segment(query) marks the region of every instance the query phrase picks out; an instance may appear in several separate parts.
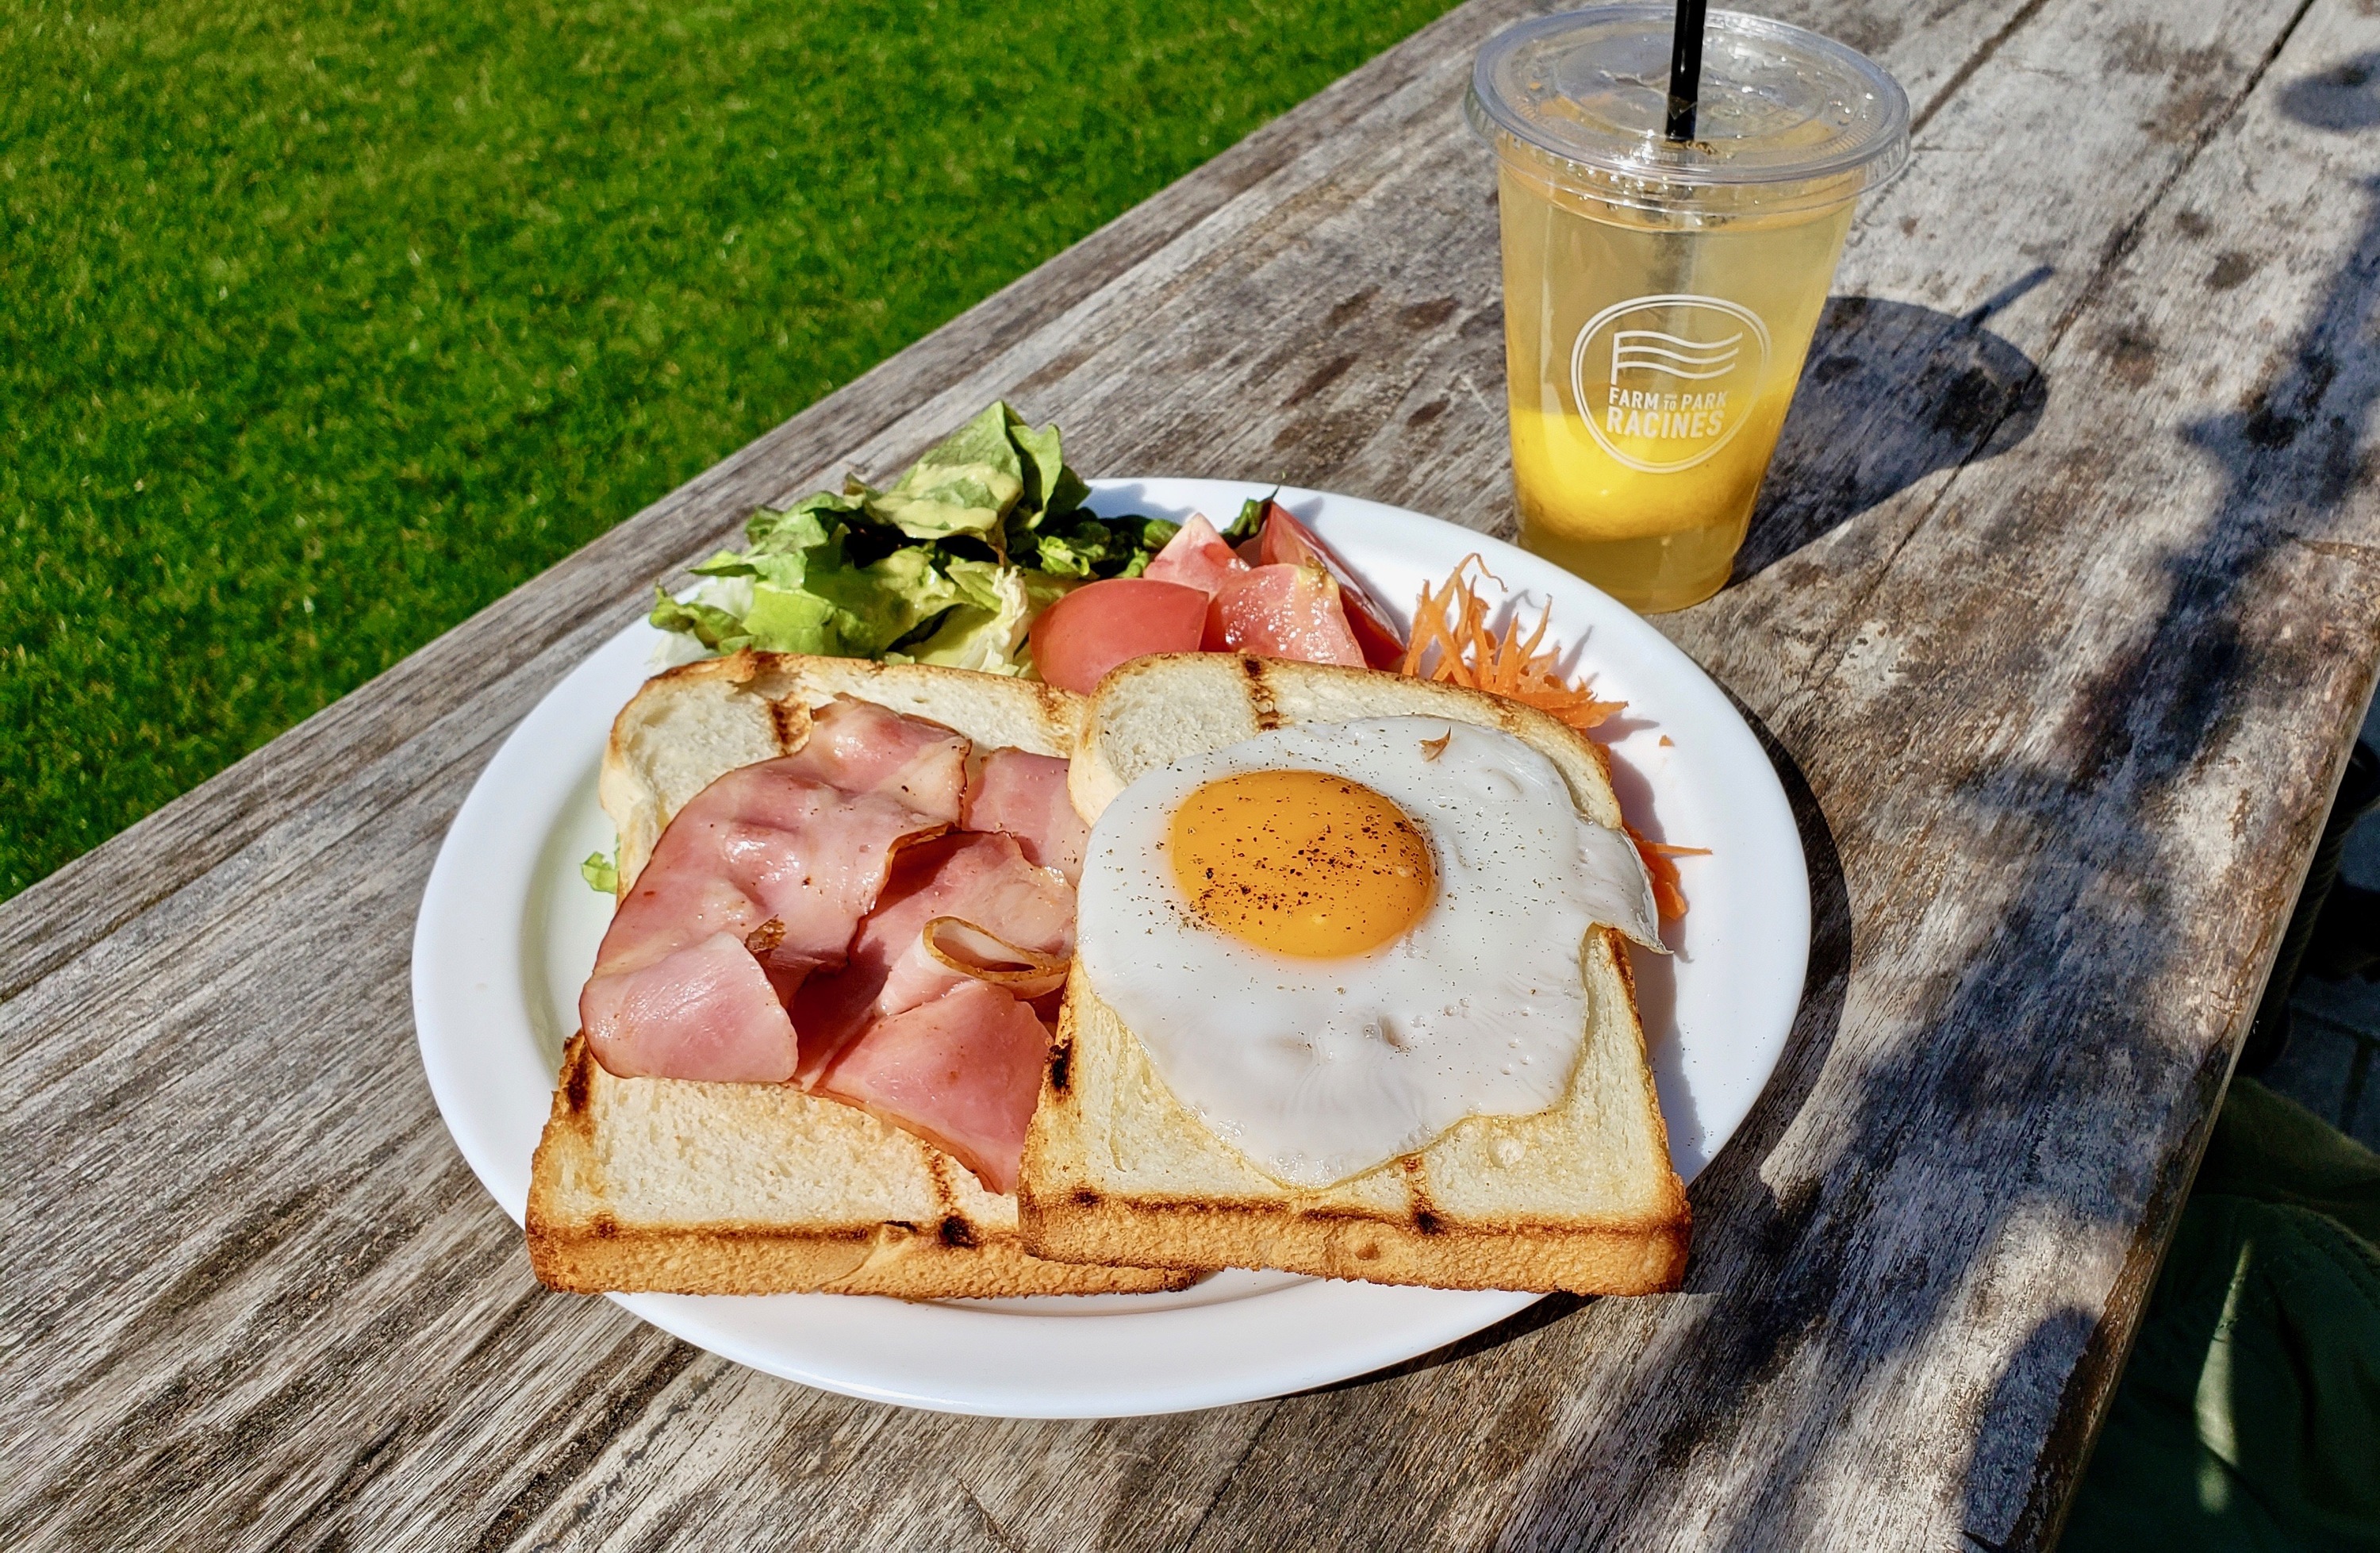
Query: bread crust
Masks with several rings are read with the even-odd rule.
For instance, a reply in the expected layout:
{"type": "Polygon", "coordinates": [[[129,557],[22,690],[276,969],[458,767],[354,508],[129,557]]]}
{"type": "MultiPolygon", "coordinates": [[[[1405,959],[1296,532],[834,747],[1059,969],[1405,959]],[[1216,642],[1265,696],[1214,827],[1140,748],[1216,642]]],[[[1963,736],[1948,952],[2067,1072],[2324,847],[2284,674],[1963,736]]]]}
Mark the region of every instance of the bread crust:
{"type": "MultiPolygon", "coordinates": [[[[1630,1198],[1592,1212],[1549,1212],[1529,1205],[1526,1189],[1487,1211],[1454,1203],[1446,1183],[1476,1175],[1481,1136],[1493,1147],[1525,1136],[1593,1145],[1593,1133],[1565,1125],[1560,1113],[1597,1108],[1575,1086],[1595,1082],[1585,1059],[1563,1105],[1532,1119],[1474,1119],[1428,1146],[1334,1187],[1299,1190],[1258,1176],[1243,1162],[1235,1183],[1185,1192],[1119,1185],[1111,1129],[1095,1110],[1117,1091],[1138,1092],[1129,1104],[1181,1138],[1195,1131],[1205,1148],[1239,1159],[1163,1090],[1123,1023],[1078,974],[1070,983],[1052,1060],[1028,1141],[1017,1199],[1025,1245],[1040,1256],[1095,1264],[1127,1256],[1145,1266],[1194,1269],[1259,1267],[1390,1284],[1621,1295],[1674,1290],[1682,1279],[1691,1237],[1691,1207],[1667,1157],[1666,1128],[1648,1093],[1617,1096],[1643,1107],[1635,1119],[1649,1128],[1630,1198]]],[[[1585,955],[1589,978],[1608,1005],[1628,997],[1624,1026],[1606,1033],[1643,1071],[1642,1034],[1634,1017],[1625,940],[1608,927],[1592,935],[1585,955]]]]}
{"type": "Polygon", "coordinates": [[[1629,1295],[1670,1291],[1679,1287],[1687,1259],[1689,1229],[1684,1221],[1639,1229],[1554,1224],[1438,1227],[1339,1210],[1092,1198],[1051,1214],[1026,1198],[1027,1241],[1047,1255],[1093,1263],[1124,1246],[1140,1261],[1188,1269],[1236,1265],[1385,1284],[1450,1289],[1629,1295]]]}
{"type": "Polygon", "coordinates": [[[703,786],[731,768],[794,752],[808,739],[808,710],[842,694],[943,724],[980,743],[1071,759],[1078,740],[1086,698],[1041,682],[961,669],[747,650],[674,666],[650,678],[614,717],[598,783],[601,803],[619,832],[616,889],[625,897],[670,817],[703,786]]]}
{"type": "MultiPolygon", "coordinates": [[[[1678,1288],[1686,1262],[1692,1220],[1682,1186],[1669,1165],[1666,1127],[1654,1094],[1624,938],[1599,927],[1581,948],[1593,1012],[1586,1045],[1563,1103],[1534,1118],[1473,1118],[1418,1152],[1324,1190],[1295,1189],[1264,1176],[1204,1126],[1163,1087],[1139,1040],[1077,972],[1070,980],[1052,1064],[1027,1142],[1018,1207],[1026,1245],[1043,1256],[1184,1267],[1245,1266],[1432,1287],[1633,1294],[1678,1288]]],[[[1089,818],[1137,775],[1196,747],[1216,748],[1283,722],[1410,715],[1443,716],[1511,733],[1555,761],[1582,813],[1609,825],[1620,823],[1604,752],[1574,730],[1535,709],[1471,691],[1359,670],[1203,654],[1139,660],[1109,676],[1088,707],[1070,791],[1089,818]]]]}
{"type": "MultiPolygon", "coordinates": [[[[630,1098],[674,1107],[690,1126],[724,1125],[767,1130],[768,1113],[725,1108],[743,1097],[720,1092],[738,1087],[613,1077],[594,1060],[582,1035],[572,1037],[533,1167],[526,1234],[533,1271],[547,1286],[570,1292],[650,1291],[731,1294],[818,1291],[882,1294],[910,1300],[1145,1291],[1186,1286],[1191,1273],[1046,1261],[1027,1252],[1012,1211],[929,1162],[921,1171],[931,1196],[911,1218],[790,1224],[752,1217],[715,1217],[686,1222],[638,1222],[604,1176],[610,1116],[630,1098]]],[[[874,1131],[893,1156],[934,1152],[868,1114],[830,1100],[788,1092],[770,1096],[777,1107],[815,1113],[811,1119],[874,1131]]]]}

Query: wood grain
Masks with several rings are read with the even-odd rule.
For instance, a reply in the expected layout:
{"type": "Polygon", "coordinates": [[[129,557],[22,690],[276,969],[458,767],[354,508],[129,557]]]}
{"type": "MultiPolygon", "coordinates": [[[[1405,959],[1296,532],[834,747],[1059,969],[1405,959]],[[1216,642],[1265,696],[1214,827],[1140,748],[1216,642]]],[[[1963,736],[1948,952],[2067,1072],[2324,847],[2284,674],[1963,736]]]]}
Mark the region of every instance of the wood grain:
{"type": "Polygon", "coordinates": [[[1879,2],[1814,0],[1787,13],[1876,53],[1908,84],[1922,122],[1912,169],[1864,214],[1734,587],[1662,625],[1741,700],[1794,791],[1817,885],[1814,978],[1788,1055],[1757,1111],[1700,1182],[1688,1290],[1660,1300],[1548,1302],[1440,1356],[1323,1393],[1172,1418],[1067,1425],[931,1417],[808,1392],[703,1356],[601,1302],[547,1294],[443,1134],[413,1058],[405,987],[412,914],[443,827],[504,733],[570,665],[632,617],[649,578],[705,550],[752,506],[855,464],[885,471],[994,392],[1062,422],[1087,469],[1293,480],[1510,529],[1495,238],[1488,165],[1454,113],[1475,44],[1524,6],[1475,0],[122,837],[0,908],[0,1518],[13,1546],[2013,1547],[2048,1545],[2122,1355],[2380,656],[2380,479],[2368,441],[2379,380],[2380,214],[2368,116],[2309,111],[2304,81],[2380,47],[2380,18],[2348,0],[2182,1],[2121,15],[2082,0],[1944,5],[1922,18],[1879,2]]]}

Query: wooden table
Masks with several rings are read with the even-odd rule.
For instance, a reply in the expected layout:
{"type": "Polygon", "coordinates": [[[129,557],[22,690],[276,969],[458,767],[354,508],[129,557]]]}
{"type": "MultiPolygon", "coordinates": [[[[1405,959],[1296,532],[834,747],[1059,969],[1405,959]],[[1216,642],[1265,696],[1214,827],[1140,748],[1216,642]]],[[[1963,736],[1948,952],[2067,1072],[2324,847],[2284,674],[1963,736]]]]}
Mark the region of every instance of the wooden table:
{"type": "Polygon", "coordinates": [[[1786,13],[1881,57],[1918,107],[1914,165],[1861,220],[1736,585],[1661,625],[1740,699],[1796,794],[1818,891],[1813,979],[1790,1050],[1759,1108],[1695,1188],[1696,1249],[1685,1292],[1647,1301],[1554,1302],[1423,1365],[1327,1392],[1181,1417],[1075,1425],[932,1417],[808,1391],[702,1355],[602,1302],[549,1294],[443,1133],[413,1054],[407,984],[411,923],[435,847],[504,733],[572,664],[634,617],[652,577],[707,550],[752,507],[859,467],[888,471],[995,393],[1064,425],[1083,468],[1277,479],[1381,498],[1502,533],[1511,525],[1491,175],[1456,111],[1475,47],[1524,5],[1475,0],[0,911],[0,1057],[6,1273],[0,1293],[0,1525],[21,1546],[1193,1547],[2014,1547],[2052,1542],[2195,1163],[2380,655],[2380,483],[2367,438],[2380,380],[2380,117],[2372,0],[1950,0],[1928,17],[1868,0],[1795,0],[1786,13]]]}

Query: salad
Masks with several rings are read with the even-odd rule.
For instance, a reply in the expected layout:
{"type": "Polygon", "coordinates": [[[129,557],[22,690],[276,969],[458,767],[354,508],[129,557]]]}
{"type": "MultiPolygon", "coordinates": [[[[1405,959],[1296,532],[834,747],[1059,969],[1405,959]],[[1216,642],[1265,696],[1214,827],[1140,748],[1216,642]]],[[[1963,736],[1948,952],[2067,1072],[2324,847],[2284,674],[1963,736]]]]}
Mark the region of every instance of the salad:
{"type": "Polygon", "coordinates": [[[1105,518],[1084,507],[1088,486],[1063,460],[1057,426],[1033,429],[1007,404],[996,400],[882,490],[853,477],[840,493],[816,493],[782,510],[761,508],[747,522],[745,549],[722,552],[692,569],[702,581],[683,602],[658,586],[650,622],[716,654],[747,648],[925,663],[1014,675],[1031,669],[1026,646],[1034,621],[1058,599],[1093,581],[1138,578],[1181,528],[1170,520],[1132,516],[1105,518]]]}

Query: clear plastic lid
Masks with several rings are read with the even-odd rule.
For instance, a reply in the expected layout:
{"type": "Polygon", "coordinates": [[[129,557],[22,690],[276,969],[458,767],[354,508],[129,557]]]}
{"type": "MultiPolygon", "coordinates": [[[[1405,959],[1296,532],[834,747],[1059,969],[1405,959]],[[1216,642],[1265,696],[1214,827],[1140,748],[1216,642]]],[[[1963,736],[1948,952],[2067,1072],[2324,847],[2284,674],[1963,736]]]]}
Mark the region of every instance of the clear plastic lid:
{"type": "Polygon", "coordinates": [[[1832,205],[1881,184],[1906,165],[1910,111],[1905,94],[1889,74],[1854,49],[1802,28],[1742,13],[1711,11],[1706,20],[1694,140],[1671,142],[1664,134],[1675,8],[1666,3],[1602,6],[1521,23],[1487,42],[1477,57],[1465,113],[1473,127],[1505,156],[1623,203],[1657,211],[1752,199],[1768,212],[1801,203],[1832,205]]]}

